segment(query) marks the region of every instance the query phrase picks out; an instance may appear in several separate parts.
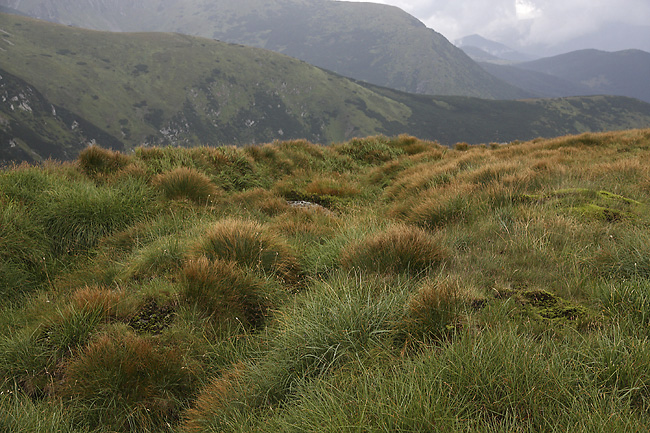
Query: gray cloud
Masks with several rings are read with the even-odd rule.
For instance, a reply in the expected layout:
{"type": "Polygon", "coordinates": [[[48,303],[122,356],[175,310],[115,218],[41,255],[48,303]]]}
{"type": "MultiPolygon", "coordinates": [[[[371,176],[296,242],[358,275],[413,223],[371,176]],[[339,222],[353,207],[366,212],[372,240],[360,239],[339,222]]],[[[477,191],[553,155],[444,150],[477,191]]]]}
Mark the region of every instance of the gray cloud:
{"type": "MultiPolygon", "coordinates": [[[[488,38],[514,46],[546,45],[551,46],[595,32],[607,25],[614,23],[635,26],[646,26],[650,24],[650,2],[646,0],[493,0],[489,1],[483,0],[373,0],[374,2],[394,5],[417,17],[429,27],[441,33],[451,41],[467,35],[476,33],[488,38]]],[[[634,41],[630,41],[631,48],[634,41]]]]}

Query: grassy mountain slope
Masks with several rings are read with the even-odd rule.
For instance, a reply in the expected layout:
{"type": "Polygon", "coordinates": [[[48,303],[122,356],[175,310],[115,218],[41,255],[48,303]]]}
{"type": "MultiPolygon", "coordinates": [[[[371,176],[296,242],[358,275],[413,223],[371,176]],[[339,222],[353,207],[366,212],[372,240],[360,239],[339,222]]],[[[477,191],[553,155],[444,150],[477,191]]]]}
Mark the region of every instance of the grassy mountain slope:
{"type": "Polygon", "coordinates": [[[509,145],[445,147],[409,136],[356,139],[331,146],[318,146],[301,139],[248,147],[139,148],[127,155],[89,146],[74,162],[26,165],[0,170],[0,431],[51,433],[340,432],[492,432],[501,431],[642,432],[650,423],[650,129],[541,139],[509,145]]]}
{"type": "Polygon", "coordinates": [[[650,71],[650,53],[639,50],[628,50],[613,52],[608,52],[590,49],[576,51],[552,57],[517,64],[516,67],[526,70],[530,70],[549,74],[582,86],[586,86],[590,90],[590,94],[607,94],[634,97],[650,103],[650,88],[647,84],[647,78],[650,71]]]}
{"type": "Polygon", "coordinates": [[[38,18],[88,28],[101,30],[177,32],[259,47],[277,51],[349,77],[414,93],[458,95],[503,99],[511,99],[523,96],[521,91],[487,74],[462,52],[439,34],[427,28],[418,20],[395,7],[369,3],[343,2],[327,0],[241,0],[183,0],[165,1],[161,0],[94,2],[81,2],[66,0],[10,0],[9,5],[38,18]]]}
{"type": "MultiPolygon", "coordinates": [[[[650,105],[632,99],[599,97],[564,100],[493,101],[474,98],[415,95],[350,80],[274,52],[176,34],[145,33],[133,34],[89,31],[6,14],[0,16],[0,28],[6,33],[1,43],[0,58],[6,70],[39,91],[48,103],[69,111],[110,136],[100,142],[107,146],[129,149],[142,144],[209,145],[262,143],[280,139],[303,138],[324,144],[345,140],[355,136],[413,134],[445,144],[505,141],[580,132],[641,127],[650,125],[650,105]]],[[[49,145],[60,146],[55,139],[49,145]]]]}
{"type": "Polygon", "coordinates": [[[81,115],[89,121],[131,146],[144,142],[155,143],[195,144],[202,143],[242,144],[284,138],[304,137],[311,140],[328,142],[355,135],[368,135],[382,130],[382,121],[403,123],[410,113],[407,108],[340,77],[291,58],[267,51],[174,34],[124,34],[87,31],[9,15],[1,15],[0,26],[9,32],[0,55],[7,70],[33,84],[52,102],[81,115]],[[372,107],[365,113],[361,107],[372,107]]]}

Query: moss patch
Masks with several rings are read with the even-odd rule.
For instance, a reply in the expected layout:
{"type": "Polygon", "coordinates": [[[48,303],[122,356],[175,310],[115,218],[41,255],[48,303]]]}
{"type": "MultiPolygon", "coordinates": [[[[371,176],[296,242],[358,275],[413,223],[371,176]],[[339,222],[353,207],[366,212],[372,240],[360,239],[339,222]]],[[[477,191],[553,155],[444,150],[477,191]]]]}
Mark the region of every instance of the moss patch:
{"type": "Polygon", "coordinates": [[[544,290],[533,290],[520,293],[519,297],[527,313],[534,318],[556,322],[575,321],[587,317],[588,313],[587,308],[570,302],[554,294],[544,290]]]}
{"type": "Polygon", "coordinates": [[[542,202],[551,204],[559,209],[564,210],[582,219],[612,222],[617,222],[634,220],[645,213],[646,206],[639,201],[603,190],[596,190],[585,188],[562,189],[543,194],[525,194],[520,197],[521,202],[542,202]]]}
{"type": "Polygon", "coordinates": [[[146,303],[129,321],[129,326],[139,333],[148,333],[156,335],[162,333],[163,330],[170,326],[174,319],[175,315],[175,310],[173,306],[169,305],[160,305],[154,300],[153,300],[146,303]]]}

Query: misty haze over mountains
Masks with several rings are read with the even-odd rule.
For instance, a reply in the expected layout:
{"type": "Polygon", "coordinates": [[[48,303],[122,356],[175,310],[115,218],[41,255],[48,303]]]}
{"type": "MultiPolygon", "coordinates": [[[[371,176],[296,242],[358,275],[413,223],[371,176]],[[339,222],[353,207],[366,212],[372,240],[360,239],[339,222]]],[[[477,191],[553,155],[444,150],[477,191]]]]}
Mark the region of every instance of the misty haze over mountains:
{"type": "Polygon", "coordinates": [[[473,34],[478,34],[491,40],[511,47],[532,57],[548,57],[576,50],[595,49],[606,51],[617,51],[631,49],[650,51],[650,3],[645,0],[602,0],[590,3],[579,0],[492,0],[488,2],[481,0],[375,0],[376,2],[400,7],[452,41],[458,40],[473,34]]]}
{"type": "Polygon", "coordinates": [[[472,35],[456,41],[457,45],[491,74],[512,85],[526,90],[540,97],[554,97],[574,95],[612,94],[633,97],[650,103],[650,86],[648,82],[650,75],[650,53],[640,50],[629,49],[611,52],[592,49],[577,50],[555,56],[537,59],[503,44],[489,40],[478,35],[472,35]]]}

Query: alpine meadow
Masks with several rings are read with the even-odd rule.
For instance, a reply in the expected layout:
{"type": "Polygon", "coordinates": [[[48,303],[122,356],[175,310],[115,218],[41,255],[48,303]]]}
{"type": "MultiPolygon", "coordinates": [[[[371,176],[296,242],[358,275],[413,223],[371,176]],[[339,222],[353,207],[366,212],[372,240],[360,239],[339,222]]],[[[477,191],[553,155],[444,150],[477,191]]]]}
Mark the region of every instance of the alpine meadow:
{"type": "Polygon", "coordinates": [[[359,138],[325,147],[300,139],[246,147],[138,148],[131,155],[88,146],[75,161],[12,166],[0,172],[2,313],[0,317],[0,428],[14,432],[209,432],[552,431],[615,432],[644,431],[649,425],[650,388],[650,245],[648,204],[650,200],[650,129],[472,146],[460,142],[453,149],[409,136],[359,138]]]}

